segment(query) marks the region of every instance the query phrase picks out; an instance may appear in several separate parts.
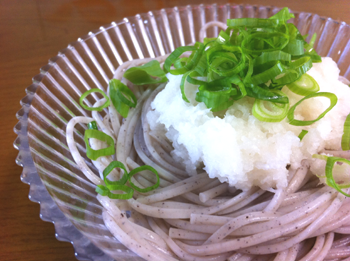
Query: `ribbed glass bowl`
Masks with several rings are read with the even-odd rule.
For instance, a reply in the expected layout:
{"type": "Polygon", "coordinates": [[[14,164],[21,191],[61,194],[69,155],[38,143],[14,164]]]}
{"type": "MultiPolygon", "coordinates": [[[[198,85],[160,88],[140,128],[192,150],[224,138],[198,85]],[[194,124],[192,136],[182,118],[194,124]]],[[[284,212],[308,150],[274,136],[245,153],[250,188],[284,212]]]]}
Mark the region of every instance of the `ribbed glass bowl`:
{"type": "MultiPolygon", "coordinates": [[[[99,88],[105,90],[117,67],[125,61],[141,58],[160,56],[173,51],[176,47],[189,44],[198,40],[200,27],[210,20],[225,21],[229,18],[254,17],[267,18],[279,11],[279,8],[247,5],[212,5],[188,6],[149,12],[114,22],[89,33],[59,52],[48,64],[40,69],[40,73],[33,78],[33,84],[26,89],[27,95],[21,101],[22,109],[17,113],[18,123],[15,127],[15,131],[18,136],[14,143],[19,152],[16,162],[23,167],[22,181],[30,185],[29,199],[41,204],[40,216],[43,220],[53,222],[55,226],[57,239],[70,242],[74,245],[77,260],[142,260],[116,240],[105,226],[101,215],[102,207],[95,198],[94,186],[87,180],[75,163],[67,147],[65,133],[67,123],[72,117],[84,115],[90,116],[90,112],[82,110],[78,101],[81,94],[92,88],[99,88]]],[[[313,14],[301,12],[296,14],[292,22],[298,27],[302,34],[309,34],[308,40],[316,31],[317,37],[315,47],[320,56],[331,56],[337,63],[343,76],[350,78],[350,25],[313,14]]],[[[85,147],[83,139],[84,126],[78,126],[75,136],[81,155],[85,156],[85,147]]],[[[207,29],[207,37],[217,36],[218,28],[207,29]]],[[[92,95],[89,103],[94,104],[92,95]]]]}

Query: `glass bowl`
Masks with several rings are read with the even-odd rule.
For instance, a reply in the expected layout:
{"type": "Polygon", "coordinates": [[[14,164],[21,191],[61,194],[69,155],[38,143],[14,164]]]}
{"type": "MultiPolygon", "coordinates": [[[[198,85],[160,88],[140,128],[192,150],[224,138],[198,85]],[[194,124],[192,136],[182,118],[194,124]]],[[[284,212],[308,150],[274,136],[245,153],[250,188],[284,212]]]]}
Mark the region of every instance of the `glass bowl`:
{"type": "MultiPolygon", "coordinates": [[[[278,12],[281,8],[246,5],[219,5],[218,4],[177,7],[144,13],[105,25],[70,44],[49,61],[33,79],[33,84],[26,89],[27,94],[21,101],[22,109],[17,113],[18,123],[14,129],[18,136],[13,145],[19,150],[16,161],[23,169],[21,181],[30,185],[29,199],[41,205],[40,215],[43,220],[54,223],[57,239],[73,243],[77,260],[142,260],[115,239],[104,225],[101,206],[95,197],[94,187],[85,177],[77,167],[67,147],[65,133],[66,125],[71,117],[85,115],[90,116],[90,112],[82,110],[78,101],[81,94],[91,88],[99,88],[105,90],[117,67],[125,61],[134,59],[159,56],[171,52],[177,47],[195,42],[199,37],[199,30],[204,23],[214,20],[224,21],[228,18],[255,17],[266,18],[278,12]]],[[[331,56],[337,63],[343,76],[350,79],[350,25],[310,13],[299,12],[292,21],[303,34],[309,34],[308,40],[316,31],[317,35],[315,48],[321,56],[331,56]]],[[[84,153],[83,127],[79,125],[75,137],[80,151],[84,153]]],[[[215,27],[207,30],[207,37],[217,36],[219,30],[215,27]]]]}

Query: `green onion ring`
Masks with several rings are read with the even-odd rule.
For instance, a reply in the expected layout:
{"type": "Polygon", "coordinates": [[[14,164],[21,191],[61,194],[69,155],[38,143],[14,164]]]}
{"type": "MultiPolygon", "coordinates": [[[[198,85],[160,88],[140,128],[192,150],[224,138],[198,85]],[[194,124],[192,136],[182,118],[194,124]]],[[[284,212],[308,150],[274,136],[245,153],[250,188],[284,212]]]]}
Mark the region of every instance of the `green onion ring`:
{"type": "Polygon", "coordinates": [[[80,96],[79,101],[80,105],[85,109],[91,111],[102,111],[102,110],[110,105],[110,100],[106,94],[105,93],[105,92],[97,88],[93,88],[85,92],[80,96]],[[106,102],[102,105],[98,107],[90,107],[84,104],[83,101],[89,94],[93,93],[96,92],[101,93],[106,100],[106,102]]]}
{"type": "Polygon", "coordinates": [[[328,113],[336,104],[338,99],[336,95],[332,93],[326,92],[321,92],[317,93],[314,93],[307,96],[300,100],[290,108],[288,112],[287,117],[289,121],[289,124],[296,126],[305,126],[310,125],[324,117],[326,113],[328,113]],[[330,106],[314,120],[304,121],[294,119],[294,112],[296,108],[301,102],[305,100],[314,97],[325,97],[329,99],[330,101],[330,106]]]}
{"type": "Polygon", "coordinates": [[[301,142],[304,137],[308,132],[307,130],[302,130],[298,137],[300,140],[301,142]]]}
{"type": "Polygon", "coordinates": [[[347,164],[350,165],[350,161],[346,159],[338,157],[328,157],[327,160],[326,169],[325,167],[326,183],[327,185],[334,188],[335,189],[339,192],[348,197],[350,197],[350,195],[341,190],[343,189],[341,188],[346,188],[350,187],[350,185],[338,185],[335,181],[333,175],[333,168],[335,163],[338,162],[342,162],[347,164]]]}
{"type": "Polygon", "coordinates": [[[342,150],[345,151],[350,150],[350,114],[348,114],[344,123],[343,136],[342,134],[341,144],[342,150]]]}
{"type": "Polygon", "coordinates": [[[113,155],[115,152],[114,142],[113,138],[101,131],[100,131],[93,129],[86,129],[84,135],[84,139],[86,146],[86,154],[89,159],[94,160],[102,156],[106,156],[113,155]],[[105,142],[108,144],[108,147],[103,149],[95,150],[90,147],[89,140],[90,138],[94,138],[105,142]]]}
{"type": "Polygon", "coordinates": [[[111,79],[109,83],[109,90],[110,98],[115,109],[119,112],[122,117],[127,118],[128,113],[130,107],[136,107],[137,103],[137,98],[129,88],[119,80],[115,79],[111,79]]]}
{"type": "MultiPolygon", "coordinates": [[[[279,122],[283,120],[286,116],[288,112],[289,107],[289,103],[284,104],[265,101],[257,99],[256,98],[252,109],[252,113],[258,120],[266,122],[279,122]],[[270,109],[269,109],[264,105],[269,105],[270,109]]],[[[273,91],[278,94],[282,95],[284,94],[280,91],[273,91]]]]}
{"type": "Polygon", "coordinates": [[[128,178],[128,173],[123,163],[118,161],[113,161],[104,169],[103,173],[104,181],[108,189],[112,185],[123,185],[127,182],[128,178]],[[121,179],[117,181],[110,181],[107,177],[114,168],[119,168],[123,170],[124,172],[124,173],[121,179]]]}
{"type": "Polygon", "coordinates": [[[128,186],[122,185],[111,185],[109,189],[105,186],[101,185],[97,185],[96,189],[94,190],[98,193],[103,196],[107,196],[112,199],[122,199],[124,200],[132,198],[134,191],[130,188],[128,186]],[[112,193],[111,190],[120,190],[126,192],[126,194],[120,194],[112,193]]]}
{"type": "Polygon", "coordinates": [[[136,168],[129,172],[128,176],[128,180],[131,187],[135,189],[135,190],[139,192],[144,193],[151,191],[159,187],[160,181],[159,175],[157,171],[152,167],[148,165],[146,165],[136,168]],[[144,171],[144,170],[148,170],[152,172],[156,175],[157,181],[155,184],[149,187],[144,188],[140,188],[135,185],[131,180],[131,177],[139,172],[144,171]]]}
{"type": "Polygon", "coordinates": [[[87,128],[89,129],[93,129],[98,130],[98,129],[96,121],[91,121],[91,122],[87,124],[87,128]]]}
{"type": "Polygon", "coordinates": [[[287,85],[288,89],[297,94],[303,96],[305,96],[313,93],[317,93],[320,89],[319,85],[318,84],[314,79],[313,77],[305,73],[297,80],[292,83],[287,85]]]}

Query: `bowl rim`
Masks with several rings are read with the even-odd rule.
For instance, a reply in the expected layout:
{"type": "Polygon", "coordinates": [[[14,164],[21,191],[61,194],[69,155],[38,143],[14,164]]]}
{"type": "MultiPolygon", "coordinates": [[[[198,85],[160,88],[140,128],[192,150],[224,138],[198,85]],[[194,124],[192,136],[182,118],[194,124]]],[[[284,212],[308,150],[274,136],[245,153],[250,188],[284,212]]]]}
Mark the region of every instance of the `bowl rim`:
{"type": "MultiPolygon", "coordinates": [[[[21,108],[16,114],[18,121],[13,130],[17,136],[13,144],[15,149],[19,151],[15,161],[17,165],[23,168],[21,175],[21,182],[30,185],[28,197],[31,201],[40,204],[40,210],[39,216],[44,221],[53,223],[55,228],[55,236],[57,240],[71,243],[73,247],[75,257],[79,260],[96,260],[94,259],[110,261],[113,260],[96,246],[71,223],[51,197],[37,172],[29,149],[27,127],[32,100],[35,98],[36,91],[41,82],[51,67],[53,67],[58,59],[63,56],[66,51],[72,49],[77,42],[85,41],[108,30],[112,26],[124,24],[131,19],[139,17],[143,15],[151,15],[155,12],[167,12],[167,13],[181,9],[187,8],[210,7],[215,6],[219,8],[223,6],[237,6],[258,8],[260,7],[274,9],[279,9],[283,8],[272,5],[234,4],[236,3],[218,4],[214,3],[212,4],[184,5],[148,11],[147,13],[139,13],[133,16],[124,17],[123,19],[117,20],[101,26],[97,29],[89,31],[87,34],[80,37],[75,41],[71,42],[64,48],[58,51],[58,54],[49,59],[47,64],[43,66],[39,69],[39,73],[32,77],[32,84],[25,89],[26,95],[20,101],[21,108]],[[60,214],[57,217],[49,216],[43,212],[43,205],[50,205],[54,213],[60,214]],[[100,251],[100,255],[92,256],[87,256],[84,249],[93,247],[100,251]],[[65,224],[64,228],[59,226],[65,224]],[[75,237],[72,236],[74,231],[75,237]]],[[[305,14],[311,16],[317,16],[321,19],[331,21],[337,24],[344,25],[350,27],[346,22],[334,19],[330,17],[322,16],[315,13],[299,11],[291,11],[295,14],[305,14]]]]}

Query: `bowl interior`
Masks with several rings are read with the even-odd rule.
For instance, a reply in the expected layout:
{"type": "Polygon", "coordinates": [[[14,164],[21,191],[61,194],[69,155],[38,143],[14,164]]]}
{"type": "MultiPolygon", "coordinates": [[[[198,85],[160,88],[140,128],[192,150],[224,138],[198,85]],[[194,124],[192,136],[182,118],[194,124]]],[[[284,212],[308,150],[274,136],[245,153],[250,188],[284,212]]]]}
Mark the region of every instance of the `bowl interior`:
{"type": "MultiPolygon", "coordinates": [[[[199,40],[199,30],[206,22],[215,20],[224,22],[229,18],[255,17],[266,18],[278,12],[280,8],[248,5],[213,5],[188,6],[149,12],[131,17],[103,26],[70,44],[49,61],[48,65],[41,68],[41,73],[33,78],[33,84],[27,88],[28,96],[22,101],[24,114],[29,111],[29,117],[19,117],[27,133],[22,133],[22,154],[33,158],[34,165],[23,164],[26,172],[37,172],[45,187],[41,185],[40,180],[32,181],[31,193],[37,196],[42,205],[42,212],[47,220],[55,221],[58,237],[73,242],[76,250],[83,257],[93,260],[142,260],[128,250],[113,237],[105,226],[102,217],[102,208],[95,196],[94,186],[85,177],[74,162],[67,146],[65,132],[68,121],[75,116],[91,116],[90,112],[81,108],[78,101],[82,93],[92,88],[106,89],[109,81],[120,64],[129,60],[163,55],[172,51],[179,46],[191,44],[199,40]],[[45,188],[51,196],[57,206],[53,202],[49,196],[45,197],[45,188]],[[28,145],[24,145],[27,137],[28,145]]],[[[300,12],[295,14],[295,18],[291,20],[303,34],[308,34],[308,41],[315,32],[317,36],[315,48],[321,56],[330,56],[338,65],[343,76],[350,78],[350,28],[347,24],[313,14],[300,12]]],[[[80,152],[92,170],[97,171],[86,156],[83,135],[86,126],[77,125],[74,135],[80,152]]],[[[217,36],[219,29],[214,27],[207,30],[206,37],[217,36]]],[[[90,106],[100,96],[92,94],[89,98],[90,106]]]]}

